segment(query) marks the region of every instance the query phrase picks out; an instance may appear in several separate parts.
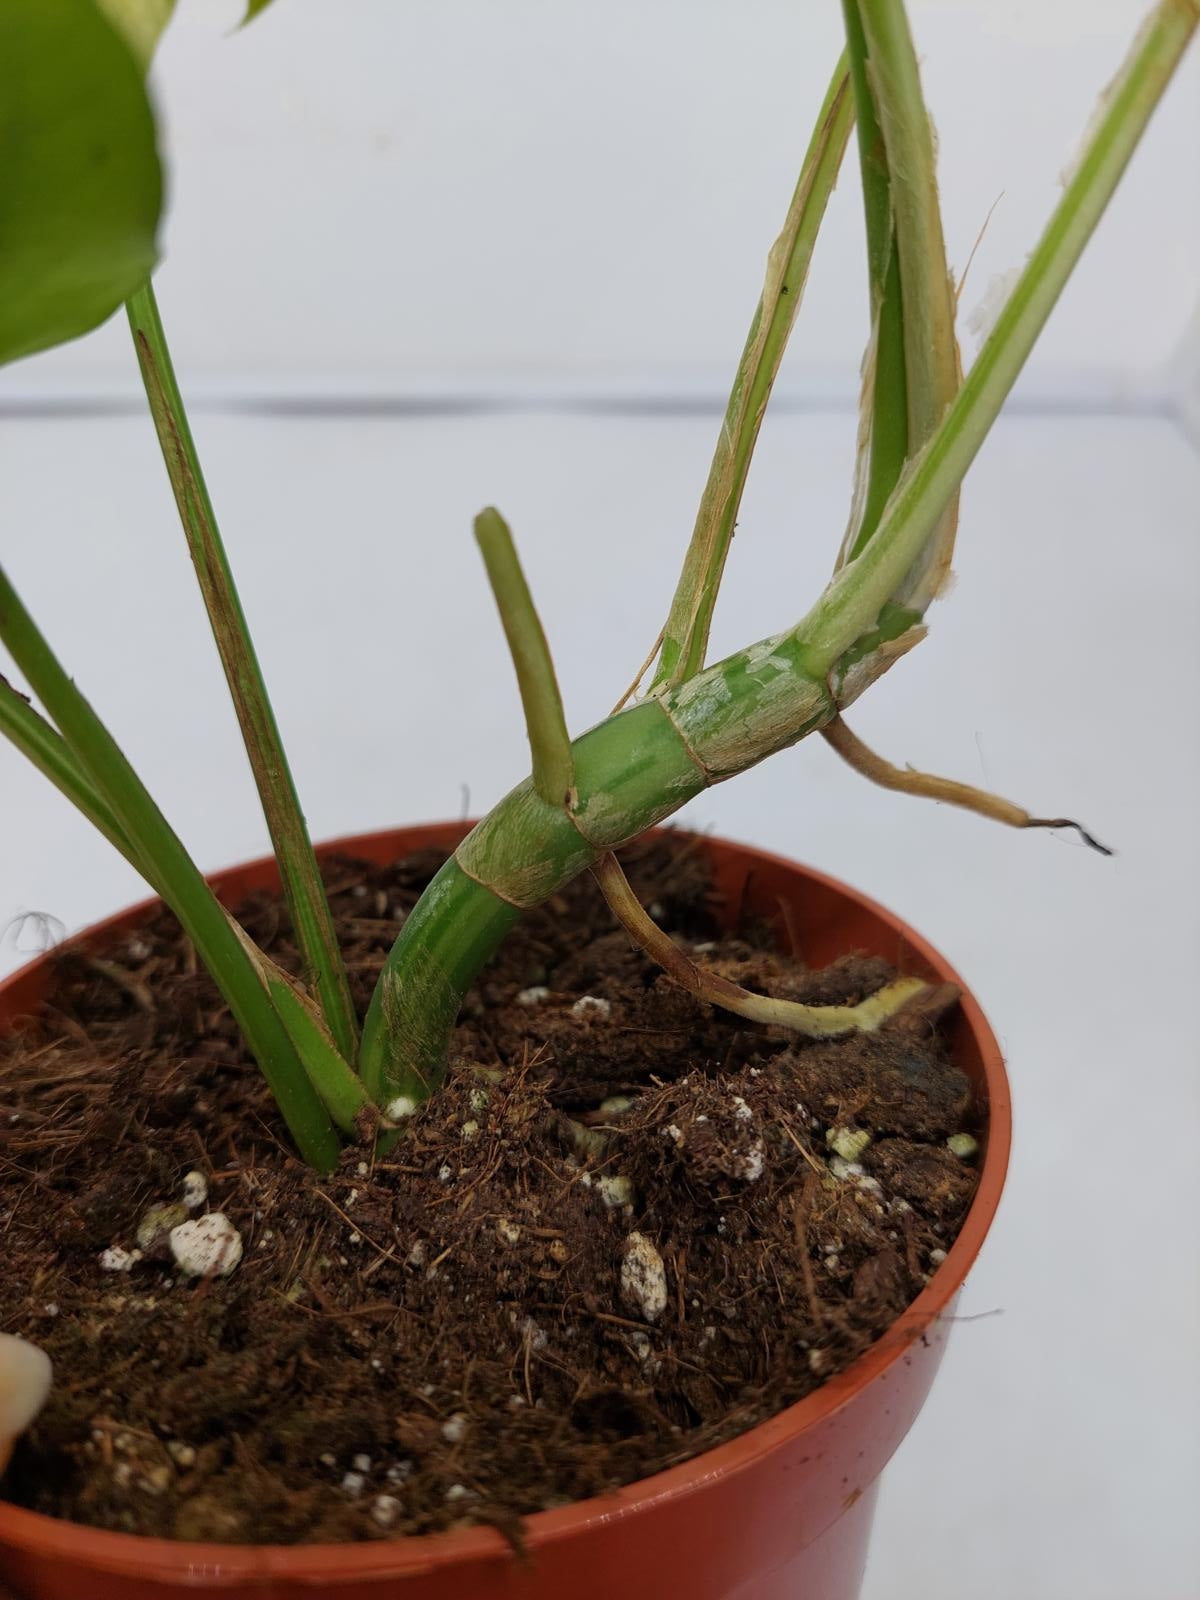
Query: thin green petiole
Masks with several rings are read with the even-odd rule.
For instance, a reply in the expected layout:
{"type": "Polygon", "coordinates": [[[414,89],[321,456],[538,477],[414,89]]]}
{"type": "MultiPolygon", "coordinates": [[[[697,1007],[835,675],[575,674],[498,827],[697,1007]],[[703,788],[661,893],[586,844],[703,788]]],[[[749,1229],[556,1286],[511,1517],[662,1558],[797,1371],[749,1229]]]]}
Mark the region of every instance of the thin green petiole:
{"type": "Polygon", "coordinates": [[[373,1105],[359,1076],[341,1055],[319,1017],[314,1015],[283,973],[265,978],[268,992],[314,1088],[336,1125],[350,1138],[359,1134],[359,1118],[373,1105]]]}
{"type": "Polygon", "coordinates": [[[863,374],[856,476],[850,525],[843,542],[840,562],[852,557],[870,539],[908,456],[908,402],[905,377],[904,330],[899,263],[892,217],[888,157],[867,70],[867,42],[858,0],[842,0],[850,73],[854,96],[866,236],[871,333],[863,374]]]}
{"type": "Polygon", "coordinates": [[[226,999],[269,1084],[301,1154],[313,1166],[327,1171],[337,1162],[338,1138],[254,967],[212,891],[113,738],[59,662],[0,567],[0,639],[57,726],[73,758],[127,840],[136,840],[138,855],[148,863],[148,876],[178,917],[226,999]]]}
{"type": "Polygon", "coordinates": [[[838,62],[818,118],[782,231],[770,252],[765,283],[737,371],[691,539],[665,628],[653,687],[673,686],[698,673],[704,664],[713,613],[751,461],[764,414],[803,295],[819,229],[841,165],[854,115],[846,57],[838,62]]]}
{"type": "Polygon", "coordinates": [[[809,672],[826,678],[856,641],[874,629],[881,613],[914,567],[988,433],[1112,195],[1165,88],[1196,29],[1198,15],[1193,0],[1162,0],[1138,35],[1123,70],[1106,95],[1102,115],[1075,172],[989,336],[939,426],[901,480],[872,539],[855,559],[844,566],[790,637],[801,643],[809,672]]]}
{"type": "Polygon", "coordinates": [[[938,424],[957,386],[957,356],[954,337],[954,296],[947,265],[937,186],[934,142],[920,80],[917,58],[902,0],[858,0],[868,49],[866,69],[886,153],[888,186],[895,250],[899,263],[904,332],[908,428],[912,450],[918,448],[938,424]]]}
{"type": "Polygon", "coordinates": [[[18,690],[0,675],[0,729],[10,741],[97,829],[147,881],[157,893],[158,887],[133,846],[60,735],[18,690]]]}
{"type": "Polygon", "coordinates": [[[358,1042],[358,1024],[328,902],[292,775],[196,452],[152,287],[148,281],[128,302],[127,311],[144,384],[171,484],[259,793],[307,977],[343,1058],[354,1060],[358,1042]]]}
{"type": "MultiPolygon", "coordinates": [[[[954,331],[955,297],[947,265],[936,178],[934,140],[924,100],[915,50],[902,0],[845,0],[848,49],[857,105],[873,320],[864,384],[859,466],[851,521],[838,563],[858,555],[872,536],[908,457],[917,453],[939,424],[959,385],[959,363],[954,331]]],[[[922,614],[943,583],[952,559],[959,501],[953,495],[942,517],[938,531],[891,600],[916,615],[922,614]]]]}
{"type": "MultiPolygon", "coordinates": [[[[228,912],[227,919],[273,1002],[318,1095],[340,1128],[347,1133],[356,1132],[356,1118],[370,1102],[360,1080],[336,1049],[315,1007],[297,994],[286,977],[258,949],[228,912]]],[[[60,735],[12,685],[0,675],[0,730],[80,811],[164,900],[169,899],[155,874],[125,834],[108,806],[101,798],[60,735]]]]}

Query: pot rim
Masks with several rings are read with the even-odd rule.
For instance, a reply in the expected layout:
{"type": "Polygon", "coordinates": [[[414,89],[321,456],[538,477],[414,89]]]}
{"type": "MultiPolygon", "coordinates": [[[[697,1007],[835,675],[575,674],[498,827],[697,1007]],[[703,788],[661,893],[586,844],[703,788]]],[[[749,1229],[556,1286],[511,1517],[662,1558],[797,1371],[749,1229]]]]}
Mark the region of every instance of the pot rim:
{"type": "MultiPolygon", "coordinates": [[[[530,1552],[579,1534],[587,1526],[633,1517],[666,1500],[688,1498],[715,1480],[745,1471],[791,1437],[824,1422],[897,1363],[958,1294],[995,1217],[1007,1171],[1011,1140],[1011,1097],[1002,1051],[974,994],[940,953],[899,916],[837,878],[782,856],[725,838],[696,834],[705,848],[729,849],[753,865],[788,870],[839,895],[882,921],[945,981],[959,986],[961,1013],[982,1058],[987,1105],[986,1139],[977,1190],[962,1226],[946,1257],[905,1312],[856,1360],[803,1399],[737,1437],[690,1460],[600,1496],[525,1518],[526,1546],[530,1552]]],[[[510,1552],[510,1545],[496,1529],[481,1527],[361,1544],[274,1546],[200,1544],[96,1529],[0,1502],[0,1545],[83,1563],[110,1574],[177,1579],[239,1581],[405,1578],[510,1552]]],[[[340,837],[318,845],[318,855],[388,848],[387,841],[405,839],[404,849],[445,842],[472,826],[466,821],[419,824],[340,837]]],[[[74,934],[62,948],[103,938],[160,903],[153,896],[74,934]]],[[[265,856],[207,875],[219,889],[223,879],[272,862],[265,856]]],[[[0,982],[0,997],[49,958],[45,953],[0,982]]]]}

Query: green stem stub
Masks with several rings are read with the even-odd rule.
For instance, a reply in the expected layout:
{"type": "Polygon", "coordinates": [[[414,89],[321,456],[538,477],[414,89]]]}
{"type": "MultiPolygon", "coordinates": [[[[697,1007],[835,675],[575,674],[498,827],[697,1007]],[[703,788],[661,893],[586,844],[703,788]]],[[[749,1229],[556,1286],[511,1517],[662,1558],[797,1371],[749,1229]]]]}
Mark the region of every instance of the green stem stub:
{"type": "Polygon", "coordinates": [[[533,786],[543,801],[556,806],[569,805],[573,799],[574,771],[569,735],[551,653],[507,525],[496,509],[488,507],[475,519],[475,531],[515,668],[531,752],[533,786]]]}

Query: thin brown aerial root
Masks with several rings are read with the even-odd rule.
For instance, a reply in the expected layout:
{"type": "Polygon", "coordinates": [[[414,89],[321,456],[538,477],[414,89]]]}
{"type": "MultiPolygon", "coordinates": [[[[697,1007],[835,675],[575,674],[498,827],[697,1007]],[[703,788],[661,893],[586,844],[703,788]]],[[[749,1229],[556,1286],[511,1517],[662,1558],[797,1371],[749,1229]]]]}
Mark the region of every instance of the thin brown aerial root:
{"type": "Polygon", "coordinates": [[[1074,829],[1089,847],[1108,857],[1115,853],[1074,819],[1035,817],[1014,803],[971,785],[906,768],[896,767],[882,758],[853,733],[839,716],[821,730],[828,743],[855,771],[884,788],[953,805],[1015,828],[1074,829]]]}
{"type": "Polygon", "coordinates": [[[634,942],[678,984],[699,998],[752,1021],[793,1031],[810,1038],[834,1038],[857,1032],[872,1032],[930,993],[930,986],[918,977],[900,977],[856,1005],[812,1005],[755,994],[696,964],[653,920],[639,902],[614,855],[606,853],[591,869],[612,911],[634,942]]]}

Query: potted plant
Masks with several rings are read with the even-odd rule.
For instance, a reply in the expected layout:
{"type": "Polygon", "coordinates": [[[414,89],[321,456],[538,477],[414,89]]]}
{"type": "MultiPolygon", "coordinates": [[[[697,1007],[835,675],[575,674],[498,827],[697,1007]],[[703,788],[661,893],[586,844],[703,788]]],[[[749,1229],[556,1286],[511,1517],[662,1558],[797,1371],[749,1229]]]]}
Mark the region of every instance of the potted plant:
{"type": "Polygon", "coordinates": [[[1021,827],[1068,827],[967,786],[894,767],[860,743],[842,717],[852,702],[920,640],[953,556],[959,486],[1109,199],[1197,24],[1194,4],[1162,0],[1137,37],[1048,224],[968,373],[960,371],[928,120],[902,0],[845,0],[846,51],[834,70],[754,315],[678,585],[660,639],[609,719],[571,739],[543,633],[506,524],[488,508],[475,530],[517,672],[532,774],[471,829],[450,824],[312,847],[194,446],[151,285],[162,184],[143,72],[172,7],[163,0],[5,0],[0,29],[6,160],[0,173],[0,357],[19,358],[87,331],[124,303],[152,417],[271,833],[274,858],[206,880],[1,571],[0,638],[40,707],[0,680],[0,727],[136,866],[156,896],[0,987],[0,1079],[18,1107],[4,1134],[38,1163],[39,1215],[5,1277],[46,1306],[55,1379],[27,1340],[0,1340],[0,1469],[12,1457],[0,1519],[0,1578],[31,1599],[184,1593],[375,1596],[654,1594],[851,1597],[858,1589],[877,1478],[933,1380],[947,1313],[996,1208],[1008,1149],[1007,1093],[1000,1054],[976,1003],[942,959],[889,913],[824,878],[749,849],[652,832],[697,793],[815,732],[868,779],[1021,827]],[[708,632],[757,433],[800,301],[823,213],[856,124],[872,293],[856,483],[833,579],[795,627],[707,666],[708,632]]]}

